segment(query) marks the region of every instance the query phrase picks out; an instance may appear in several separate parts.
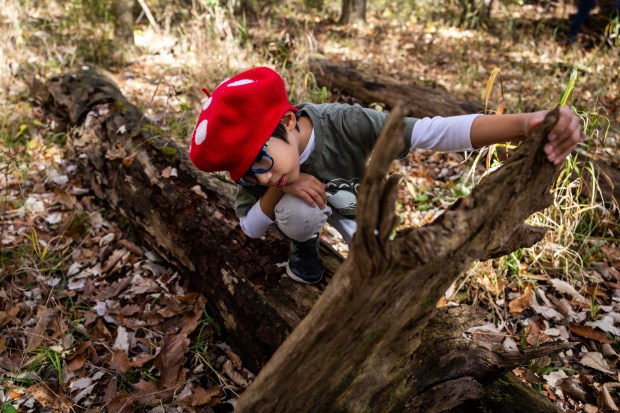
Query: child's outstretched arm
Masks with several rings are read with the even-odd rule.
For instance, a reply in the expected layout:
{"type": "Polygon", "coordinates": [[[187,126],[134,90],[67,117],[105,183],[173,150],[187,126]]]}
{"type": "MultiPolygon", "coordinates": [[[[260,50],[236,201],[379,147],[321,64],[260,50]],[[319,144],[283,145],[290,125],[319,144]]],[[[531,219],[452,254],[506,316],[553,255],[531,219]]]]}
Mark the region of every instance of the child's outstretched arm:
{"type": "MultiPolygon", "coordinates": [[[[530,113],[499,115],[491,115],[479,116],[474,119],[471,129],[471,143],[474,148],[523,139],[530,134],[534,127],[543,120],[548,111],[539,111],[530,113]]],[[[561,107],[558,121],[547,137],[549,141],[544,149],[549,161],[558,164],[564,160],[576,146],[581,138],[581,127],[578,117],[567,107],[561,107]]]]}

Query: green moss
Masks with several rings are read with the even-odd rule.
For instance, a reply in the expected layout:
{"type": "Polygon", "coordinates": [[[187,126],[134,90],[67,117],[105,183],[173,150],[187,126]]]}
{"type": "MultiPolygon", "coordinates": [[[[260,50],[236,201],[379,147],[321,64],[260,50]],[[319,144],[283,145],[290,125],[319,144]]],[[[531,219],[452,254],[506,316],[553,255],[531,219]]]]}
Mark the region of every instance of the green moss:
{"type": "Polygon", "coordinates": [[[489,400],[495,403],[502,404],[506,404],[512,402],[512,396],[504,391],[511,385],[508,382],[502,379],[498,379],[488,386],[486,390],[486,394],[489,400]]]}
{"type": "Polygon", "coordinates": [[[160,148],[160,151],[164,157],[168,160],[173,163],[177,162],[179,158],[178,150],[177,149],[172,147],[165,146],[160,148]]]}
{"type": "Polygon", "coordinates": [[[150,124],[146,124],[142,126],[142,131],[146,131],[151,132],[157,135],[164,135],[164,131],[158,127],[154,125],[150,124]]]}
{"type": "Polygon", "coordinates": [[[374,343],[381,337],[381,333],[379,331],[375,330],[373,331],[372,331],[369,337],[369,341],[372,343],[374,343]]]}
{"type": "Polygon", "coordinates": [[[435,307],[437,303],[439,298],[436,296],[428,296],[423,302],[423,306],[426,308],[431,307],[435,307]]]}

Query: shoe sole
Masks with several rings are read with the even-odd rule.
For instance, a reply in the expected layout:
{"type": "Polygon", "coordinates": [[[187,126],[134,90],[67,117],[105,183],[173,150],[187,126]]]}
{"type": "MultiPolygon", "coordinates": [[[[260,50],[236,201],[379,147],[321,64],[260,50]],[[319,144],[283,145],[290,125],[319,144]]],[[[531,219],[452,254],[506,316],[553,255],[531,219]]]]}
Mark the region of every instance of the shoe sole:
{"type": "Polygon", "coordinates": [[[305,280],[295,275],[290,268],[288,263],[287,261],[286,268],[286,272],[289,277],[295,281],[306,284],[314,284],[319,283],[322,279],[323,274],[321,272],[321,275],[317,281],[313,281],[313,282],[305,280]]]}

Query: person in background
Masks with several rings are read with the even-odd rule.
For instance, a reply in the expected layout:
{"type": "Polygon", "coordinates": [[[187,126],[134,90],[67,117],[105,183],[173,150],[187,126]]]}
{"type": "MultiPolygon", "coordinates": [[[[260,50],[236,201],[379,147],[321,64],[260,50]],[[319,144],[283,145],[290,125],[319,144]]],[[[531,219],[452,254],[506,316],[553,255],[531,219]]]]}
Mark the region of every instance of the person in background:
{"type": "MultiPolygon", "coordinates": [[[[577,12],[573,18],[567,36],[567,40],[569,44],[574,44],[576,40],[577,34],[579,33],[582,26],[587,20],[590,14],[596,3],[596,0],[578,0],[578,8],[577,12]]],[[[620,0],[613,0],[615,3],[615,15],[616,17],[620,16],[620,0]]]]}

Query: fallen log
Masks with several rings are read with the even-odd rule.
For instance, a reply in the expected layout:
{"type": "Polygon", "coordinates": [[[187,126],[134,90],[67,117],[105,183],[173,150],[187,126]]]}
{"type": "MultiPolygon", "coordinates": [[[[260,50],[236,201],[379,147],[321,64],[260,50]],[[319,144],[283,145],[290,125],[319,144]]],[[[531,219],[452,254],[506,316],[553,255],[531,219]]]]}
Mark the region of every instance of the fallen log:
{"type": "MultiPolygon", "coordinates": [[[[248,239],[240,230],[233,208],[235,185],[222,175],[201,173],[194,168],[187,155],[187,149],[164,137],[162,132],[147,121],[142,113],[125,99],[116,85],[108,79],[91,71],[86,71],[51,79],[48,84],[49,97],[41,97],[54,112],[69,125],[81,125],[76,138],[70,144],[77,154],[84,154],[83,165],[85,175],[97,197],[105,200],[138,228],[145,242],[183,272],[195,290],[204,293],[215,316],[250,368],[256,370],[265,363],[294,327],[305,315],[321,292],[318,288],[305,288],[287,278],[282,278],[283,272],[276,264],[287,261],[288,243],[274,231],[261,240],[248,239]],[[167,178],[161,173],[168,168],[176,169],[167,178]]],[[[331,256],[340,260],[340,256],[332,252],[331,256]]],[[[330,256],[326,249],[324,256],[330,256]]]]}
{"type": "MultiPolygon", "coordinates": [[[[240,411],[312,411],[331,411],[339,407],[355,412],[363,406],[379,406],[381,411],[417,410],[423,406],[435,405],[433,411],[446,411],[470,398],[488,382],[533,358],[559,350],[567,345],[542,347],[519,355],[507,354],[499,346],[464,341],[459,333],[449,338],[441,334],[477,322],[465,306],[440,312],[453,320],[427,325],[434,317],[435,302],[454,278],[474,260],[508,252],[539,240],[545,231],[520,225],[529,214],[549,202],[546,180],[553,179],[552,170],[533,146],[522,151],[511,163],[484,181],[496,184],[488,184],[454,206],[432,225],[390,240],[394,219],[393,202],[395,179],[382,186],[386,162],[391,153],[372,156],[379,164],[370,179],[360,218],[362,234],[355,237],[350,255],[321,297],[324,284],[317,287],[292,283],[275,264],[286,260],[287,243],[274,232],[257,241],[246,238],[240,230],[233,209],[234,186],[224,175],[199,173],[188,160],[186,148],[169,139],[128,102],[110,80],[89,70],[54,78],[48,82],[48,94],[39,98],[69,125],[82,125],[70,144],[83,161],[83,170],[96,195],[138,227],[146,243],[175,265],[208,300],[232,344],[251,368],[258,371],[291,333],[289,340],[260,374],[239,406],[240,411]],[[502,203],[503,184],[517,190],[515,196],[522,201],[504,212],[494,207],[494,202],[502,203]],[[313,315],[291,334],[314,305],[313,315]],[[283,380],[290,373],[290,382],[274,385],[273,379],[283,380]],[[529,186],[517,179],[523,169],[529,186]],[[442,347],[444,357],[431,350],[442,347]],[[327,314],[317,319],[316,311],[327,314]],[[388,271],[379,277],[376,271],[388,271]]],[[[341,260],[332,250],[321,250],[330,274],[336,271],[341,260]]],[[[386,135],[395,131],[386,127],[386,135]]]]}
{"type": "Polygon", "coordinates": [[[335,64],[320,56],[312,56],[309,61],[309,65],[318,85],[324,86],[332,90],[336,90],[343,94],[352,96],[367,105],[377,102],[385,104],[388,108],[392,108],[400,101],[406,101],[411,116],[419,118],[437,116],[451,116],[482,112],[484,108],[481,104],[456,98],[448,92],[440,89],[425,87],[412,84],[403,84],[386,77],[362,72],[347,66],[335,64]]]}

